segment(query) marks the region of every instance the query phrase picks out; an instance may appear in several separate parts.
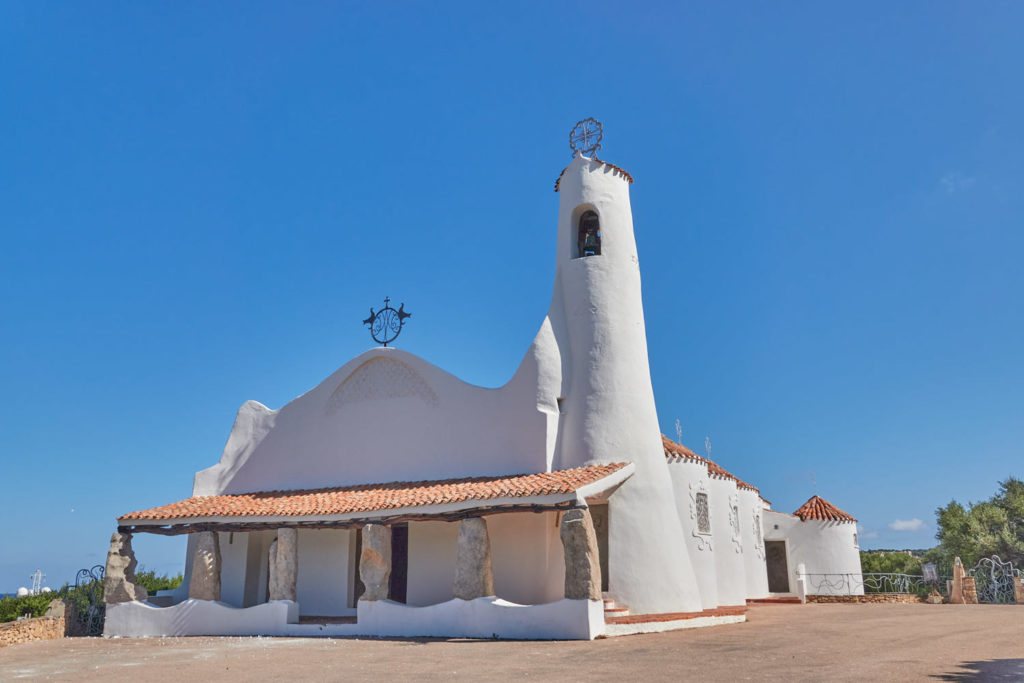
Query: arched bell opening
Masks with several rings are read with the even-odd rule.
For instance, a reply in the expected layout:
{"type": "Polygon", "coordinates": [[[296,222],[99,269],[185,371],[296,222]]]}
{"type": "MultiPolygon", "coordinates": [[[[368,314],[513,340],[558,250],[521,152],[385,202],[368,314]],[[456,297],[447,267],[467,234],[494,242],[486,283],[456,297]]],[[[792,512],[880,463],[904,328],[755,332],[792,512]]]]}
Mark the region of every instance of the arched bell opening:
{"type": "Polygon", "coordinates": [[[579,216],[577,227],[577,258],[601,255],[601,234],[598,214],[592,210],[586,210],[579,216]]]}

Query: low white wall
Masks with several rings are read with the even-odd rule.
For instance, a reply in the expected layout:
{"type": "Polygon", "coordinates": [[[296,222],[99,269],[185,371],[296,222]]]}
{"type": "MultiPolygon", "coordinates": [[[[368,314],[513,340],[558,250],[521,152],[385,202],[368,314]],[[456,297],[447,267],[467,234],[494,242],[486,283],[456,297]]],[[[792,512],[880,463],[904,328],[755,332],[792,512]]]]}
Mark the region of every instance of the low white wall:
{"type": "Polygon", "coordinates": [[[768,597],[769,593],[768,588],[763,529],[763,504],[759,494],[748,489],[739,488],[737,492],[740,506],[740,525],[743,547],[746,594],[746,599],[756,599],[768,597]]]}
{"type": "Polygon", "coordinates": [[[710,478],[711,498],[712,532],[717,580],[718,600],[720,606],[738,606],[746,604],[746,583],[741,530],[739,535],[735,534],[730,514],[732,503],[739,504],[735,481],[726,479],[710,478]]]}
{"type": "Polygon", "coordinates": [[[457,599],[426,607],[412,607],[389,601],[360,601],[358,607],[358,625],[361,633],[367,635],[404,637],[427,636],[450,637],[529,639],[592,639],[604,632],[604,614],[602,601],[572,600],[565,599],[555,602],[537,605],[519,605],[495,598],[480,598],[468,601],[457,599]]]}
{"type": "Polygon", "coordinates": [[[190,599],[170,607],[159,608],[140,602],[132,602],[108,605],[104,634],[108,637],[155,637],[211,635],[232,636],[347,635],[409,637],[419,636],[528,639],[591,639],[604,633],[604,614],[602,601],[565,600],[539,605],[517,605],[494,597],[467,601],[456,599],[425,607],[412,607],[389,601],[360,601],[358,605],[358,623],[332,625],[298,624],[299,606],[292,601],[278,601],[241,609],[223,603],[190,599]]]}
{"type": "MultiPolygon", "coordinates": [[[[857,525],[853,522],[840,522],[802,521],[796,516],[769,510],[764,513],[765,525],[765,539],[771,541],[786,541],[787,561],[791,592],[797,592],[797,567],[802,563],[807,574],[853,575],[847,587],[837,592],[842,594],[863,595],[859,548],[853,543],[857,525]]],[[[806,586],[807,594],[837,594],[836,591],[819,591],[814,588],[820,577],[809,577],[806,586]]]]}
{"type": "Polygon", "coordinates": [[[609,637],[689,629],[728,624],[742,623],[748,621],[745,614],[731,615],[699,617],[683,620],[655,621],[630,624],[607,624],[604,634],[609,637]]]}
{"type": "Polygon", "coordinates": [[[277,601],[246,608],[236,608],[222,602],[189,599],[169,607],[157,607],[138,601],[107,605],[103,636],[114,637],[196,636],[203,635],[230,636],[285,635],[287,623],[298,621],[298,605],[290,601],[277,601]]]}

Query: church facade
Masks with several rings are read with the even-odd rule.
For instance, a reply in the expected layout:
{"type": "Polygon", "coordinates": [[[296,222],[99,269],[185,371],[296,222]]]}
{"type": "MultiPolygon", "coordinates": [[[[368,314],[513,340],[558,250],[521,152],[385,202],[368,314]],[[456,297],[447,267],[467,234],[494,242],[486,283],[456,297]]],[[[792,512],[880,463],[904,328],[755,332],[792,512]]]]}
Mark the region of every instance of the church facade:
{"type": "Polygon", "coordinates": [[[195,475],[191,498],[119,517],[108,558],[106,635],[335,635],[576,638],[744,621],[747,600],[801,595],[804,574],[860,573],[855,520],[825,501],[813,499],[793,516],[772,511],[758,489],[660,433],[650,375],[638,260],[629,197],[630,175],[616,166],[579,152],[558,179],[559,208],[554,289],[547,316],[509,383],[495,390],[470,385],[411,353],[388,347],[374,348],[348,362],[313,389],[275,411],[251,400],[241,407],[219,462],[195,475]],[[181,589],[150,596],[132,582],[131,536],[136,533],[189,534],[185,579],[181,589]]]}

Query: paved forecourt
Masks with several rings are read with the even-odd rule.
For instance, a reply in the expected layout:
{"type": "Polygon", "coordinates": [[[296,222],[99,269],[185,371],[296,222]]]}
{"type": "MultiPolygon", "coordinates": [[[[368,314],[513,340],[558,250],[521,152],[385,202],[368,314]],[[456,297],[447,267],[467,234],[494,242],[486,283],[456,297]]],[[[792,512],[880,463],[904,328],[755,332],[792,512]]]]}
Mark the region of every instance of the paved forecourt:
{"type": "Polygon", "coordinates": [[[589,642],[515,641],[244,638],[69,639],[37,642],[0,649],[0,681],[45,677],[56,680],[167,681],[223,679],[282,680],[337,680],[353,677],[374,680],[446,680],[452,678],[503,680],[514,677],[604,680],[677,680],[686,676],[701,680],[833,680],[975,680],[1024,678],[1024,606],[889,604],[868,605],[814,604],[751,606],[746,624],[604,639],[589,642]]]}

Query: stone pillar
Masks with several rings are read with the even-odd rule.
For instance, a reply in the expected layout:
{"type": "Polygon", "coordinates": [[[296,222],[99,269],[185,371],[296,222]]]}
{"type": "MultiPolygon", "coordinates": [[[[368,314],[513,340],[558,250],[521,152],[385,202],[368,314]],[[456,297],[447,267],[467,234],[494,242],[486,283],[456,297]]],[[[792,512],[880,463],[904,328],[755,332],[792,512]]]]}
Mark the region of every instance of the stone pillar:
{"type": "Polygon", "coordinates": [[[139,600],[143,601],[147,599],[148,595],[146,588],[135,583],[134,571],[138,565],[131,544],[131,533],[116,532],[112,535],[108,552],[104,576],[104,601],[108,604],[112,604],[139,600]]]}
{"type": "Polygon", "coordinates": [[[277,556],[278,542],[276,538],[270,544],[268,552],[268,564],[267,601],[279,599],[275,597],[281,593],[278,584],[277,556]]]}
{"type": "Polygon", "coordinates": [[[601,591],[601,576],[600,561],[596,535],[589,510],[584,508],[575,508],[564,513],[560,527],[560,536],[563,544],[565,564],[565,598],[570,599],[600,600],[602,596],[601,591]]]}
{"type": "Polygon", "coordinates": [[[974,577],[965,577],[963,580],[963,602],[966,604],[979,604],[976,586],[976,582],[974,577]]]}
{"type": "Polygon", "coordinates": [[[295,601],[297,592],[297,565],[298,559],[297,536],[297,530],[292,528],[280,528],[278,532],[278,538],[271,544],[269,574],[269,600],[286,600],[295,601]]]}
{"type": "Polygon", "coordinates": [[[950,604],[964,604],[964,585],[965,571],[960,557],[954,557],[952,587],[950,590],[950,604]]]}
{"type": "Polygon", "coordinates": [[[217,532],[205,531],[196,533],[196,538],[189,589],[189,598],[202,600],[219,601],[221,594],[221,557],[217,532]]]}
{"type": "Polygon", "coordinates": [[[360,577],[365,587],[365,591],[359,599],[367,601],[386,600],[389,594],[389,580],[391,569],[391,528],[378,524],[368,524],[362,528],[362,549],[359,561],[359,569],[360,577]]]}
{"type": "Polygon", "coordinates": [[[453,588],[453,597],[468,600],[495,595],[489,536],[486,522],[482,517],[464,519],[460,524],[458,539],[455,578],[453,588]]]}
{"type": "Polygon", "coordinates": [[[1015,600],[1018,605],[1024,605],[1024,577],[1014,577],[1014,586],[1015,600]]]}

